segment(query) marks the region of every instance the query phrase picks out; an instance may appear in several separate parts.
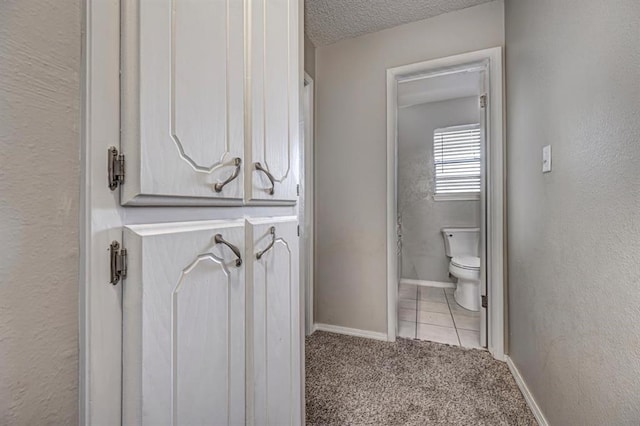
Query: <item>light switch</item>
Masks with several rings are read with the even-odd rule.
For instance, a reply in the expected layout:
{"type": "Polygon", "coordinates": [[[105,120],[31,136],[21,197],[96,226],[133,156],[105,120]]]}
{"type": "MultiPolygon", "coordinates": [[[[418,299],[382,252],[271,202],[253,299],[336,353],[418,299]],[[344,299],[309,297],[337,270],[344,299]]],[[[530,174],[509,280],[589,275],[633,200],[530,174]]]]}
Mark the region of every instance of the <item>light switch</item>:
{"type": "Polygon", "coordinates": [[[543,160],[542,169],[543,173],[546,173],[551,172],[551,145],[548,145],[543,147],[543,160]]]}

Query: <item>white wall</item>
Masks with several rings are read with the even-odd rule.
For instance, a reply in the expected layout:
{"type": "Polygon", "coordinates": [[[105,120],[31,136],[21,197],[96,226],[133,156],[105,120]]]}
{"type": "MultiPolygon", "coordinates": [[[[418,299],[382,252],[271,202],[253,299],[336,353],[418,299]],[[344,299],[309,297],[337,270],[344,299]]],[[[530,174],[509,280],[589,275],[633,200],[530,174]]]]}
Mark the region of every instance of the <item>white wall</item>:
{"type": "Polygon", "coordinates": [[[506,9],[507,37],[508,196],[509,304],[510,355],[551,425],[638,425],[640,414],[640,2],[633,0],[606,2],[595,0],[508,0],[506,9]],[[541,174],[541,149],[551,143],[553,172],[541,174]]]}
{"type": "Polygon", "coordinates": [[[0,239],[2,245],[0,260],[0,425],[72,425],[78,422],[78,245],[80,86],[81,2],[77,0],[7,0],[0,5],[0,239]]]}
{"type": "Polygon", "coordinates": [[[451,126],[475,123],[479,123],[479,105],[478,96],[445,101],[422,104],[400,109],[398,115],[398,213],[402,221],[402,278],[447,282],[452,281],[448,275],[449,259],[445,256],[444,241],[440,230],[445,227],[480,227],[480,201],[434,201],[435,183],[433,147],[433,134],[436,129],[451,126]]]}
{"type": "Polygon", "coordinates": [[[315,286],[316,322],[385,333],[387,329],[386,314],[386,68],[502,45],[504,41],[503,2],[495,1],[471,8],[317,48],[316,79],[316,251],[315,286]]]}

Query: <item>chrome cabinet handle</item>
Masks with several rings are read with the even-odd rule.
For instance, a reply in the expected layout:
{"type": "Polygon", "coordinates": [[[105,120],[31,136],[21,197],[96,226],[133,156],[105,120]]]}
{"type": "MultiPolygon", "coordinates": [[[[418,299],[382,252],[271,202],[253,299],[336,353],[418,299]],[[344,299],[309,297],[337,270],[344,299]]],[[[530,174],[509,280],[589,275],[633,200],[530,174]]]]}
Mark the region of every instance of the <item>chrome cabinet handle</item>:
{"type": "Polygon", "coordinates": [[[271,173],[266,169],[262,166],[260,162],[256,162],[255,165],[255,169],[264,173],[265,173],[271,184],[271,188],[267,191],[270,195],[274,195],[275,183],[275,179],[271,173]]]}
{"type": "Polygon", "coordinates": [[[216,234],[214,238],[215,243],[218,244],[222,244],[227,246],[237,257],[235,264],[238,267],[242,265],[242,259],[241,254],[238,248],[225,240],[224,239],[221,234],[216,234]]]}
{"type": "Polygon", "coordinates": [[[271,227],[270,227],[269,231],[270,235],[271,233],[272,239],[269,245],[264,249],[256,254],[256,257],[258,260],[262,258],[261,257],[273,247],[276,239],[275,234],[275,227],[273,226],[271,227]]]}
{"type": "Polygon", "coordinates": [[[214,185],[214,189],[217,193],[221,192],[225,185],[226,185],[238,177],[240,173],[241,167],[241,162],[242,164],[241,158],[237,157],[233,159],[233,164],[236,167],[233,173],[223,182],[219,182],[214,185]]]}

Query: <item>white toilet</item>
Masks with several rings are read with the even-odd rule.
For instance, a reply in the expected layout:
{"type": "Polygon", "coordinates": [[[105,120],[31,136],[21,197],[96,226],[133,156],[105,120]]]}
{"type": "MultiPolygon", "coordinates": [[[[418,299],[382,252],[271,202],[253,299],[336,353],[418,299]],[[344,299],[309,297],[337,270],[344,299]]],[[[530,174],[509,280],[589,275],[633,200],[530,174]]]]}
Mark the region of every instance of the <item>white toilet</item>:
{"type": "Polygon", "coordinates": [[[449,267],[449,271],[451,275],[457,278],[457,283],[454,298],[457,303],[464,308],[473,311],[479,311],[481,303],[480,296],[480,269],[479,246],[479,228],[444,228],[442,231],[444,238],[446,255],[451,259],[449,267]]]}

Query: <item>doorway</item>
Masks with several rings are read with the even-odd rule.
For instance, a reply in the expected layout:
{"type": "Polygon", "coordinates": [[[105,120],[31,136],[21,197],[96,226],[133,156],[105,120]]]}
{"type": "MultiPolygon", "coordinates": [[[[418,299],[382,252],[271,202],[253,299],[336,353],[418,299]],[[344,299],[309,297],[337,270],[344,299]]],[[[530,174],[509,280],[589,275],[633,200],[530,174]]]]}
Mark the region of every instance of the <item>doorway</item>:
{"type": "MultiPolygon", "coordinates": [[[[502,56],[501,47],[389,69],[387,73],[387,125],[388,153],[387,176],[387,260],[388,308],[387,312],[389,340],[394,341],[401,324],[398,318],[401,295],[398,289],[402,278],[405,284],[436,288],[430,293],[442,292],[443,301],[454,300],[453,290],[445,288],[455,287],[455,279],[415,279],[407,281],[409,274],[401,269],[402,261],[402,217],[398,207],[399,197],[398,190],[399,178],[398,159],[400,111],[403,107],[456,98],[474,97],[480,110],[475,121],[467,123],[457,123],[459,127],[442,126],[434,130],[443,134],[452,129],[451,138],[460,132],[472,133],[480,147],[480,175],[473,179],[440,182],[440,191],[433,191],[431,199],[444,200],[474,198],[479,205],[478,226],[479,287],[477,296],[479,317],[478,336],[480,346],[487,347],[495,358],[504,358],[504,274],[503,270],[504,258],[503,246],[504,224],[503,211],[504,195],[502,95],[502,56]]],[[[445,262],[445,242],[443,234],[435,243],[441,246],[442,255],[436,262],[445,262]]],[[[442,223],[442,228],[457,224],[442,223]]]]}

